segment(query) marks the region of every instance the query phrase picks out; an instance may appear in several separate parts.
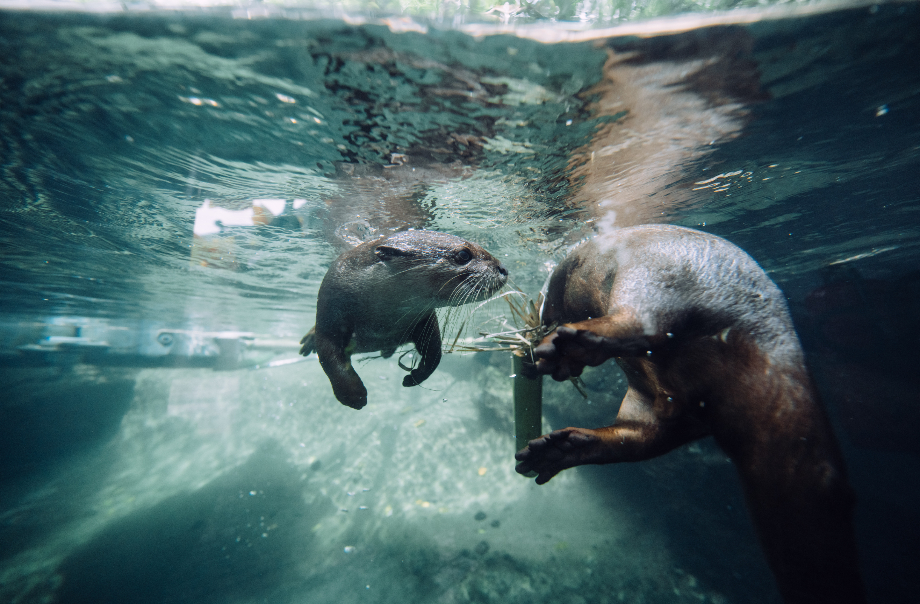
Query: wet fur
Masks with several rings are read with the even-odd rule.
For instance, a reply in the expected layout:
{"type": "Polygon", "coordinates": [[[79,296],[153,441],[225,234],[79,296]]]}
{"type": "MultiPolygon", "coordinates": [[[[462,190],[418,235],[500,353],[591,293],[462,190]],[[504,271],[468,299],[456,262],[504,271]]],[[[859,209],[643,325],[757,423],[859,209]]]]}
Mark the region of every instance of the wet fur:
{"type": "Polygon", "coordinates": [[[579,247],[556,268],[550,283],[544,313],[545,324],[563,324],[536,349],[538,371],[562,381],[613,357],[626,373],[629,387],[613,425],[593,430],[570,427],[533,440],[517,456],[519,473],[536,472],[539,485],[564,469],[581,465],[647,460],[710,434],[737,466],[753,522],[786,603],[864,603],[852,524],[854,499],[839,448],[810,378],[783,294],[750,256],[727,241],[704,233],[675,226],[649,225],[617,230],[579,247]]]}
{"type": "Polygon", "coordinates": [[[507,270],[480,246],[448,234],[431,231],[405,231],[364,243],[344,253],[333,262],[322,282],[318,296],[316,325],[301,341],[301,354],[306,356],[315,350],[323,369],[329,378],[336,398],[349,407],[360,409],[367,404],[367,391],[349,360],[352,354],[380,351],[384,357],[390,357],[400,345],[413,343],[420,357],[420,362],[403,381],[403,386],[415,386],[427,379],[439,364],[441,355],[441,337],[435,308],[455,306],[484,299],[502,287],[507,280],[507,270]]]}

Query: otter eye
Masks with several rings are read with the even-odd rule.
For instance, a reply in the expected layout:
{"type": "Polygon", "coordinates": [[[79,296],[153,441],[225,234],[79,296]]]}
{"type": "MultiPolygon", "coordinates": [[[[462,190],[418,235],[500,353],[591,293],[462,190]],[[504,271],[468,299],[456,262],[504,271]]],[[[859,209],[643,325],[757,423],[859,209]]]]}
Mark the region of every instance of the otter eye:
{"type": "Polygon", "coordinates": [[[470,251],[466,249],[462,249],[456,253],[455,258],[456,262],[461,265],[466,264],[472,260],[472,255],[470,251]]]}

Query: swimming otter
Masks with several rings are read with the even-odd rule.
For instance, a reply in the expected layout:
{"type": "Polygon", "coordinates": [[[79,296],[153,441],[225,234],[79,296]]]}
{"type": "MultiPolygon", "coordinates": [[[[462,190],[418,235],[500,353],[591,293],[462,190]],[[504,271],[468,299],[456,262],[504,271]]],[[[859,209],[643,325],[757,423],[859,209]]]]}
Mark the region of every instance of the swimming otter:
{"type": "Polygon", "coordinates": [[[431,375],[441,360],[441,339],[435,308],[460,305],[484,299],[502,287],[507,279],[508,271],[482,247],[452,235],[433,231],[409,230],[363,243],[339,256],[333,263],[322,281],[318,295],[316,325],[302,338],[300,354],[306,356],[315,350],[323,369],[329,378],[336,398],[349,407],[360,409],[367,404],[367,390],[351,364],[350,356],[355,353],[379,351],[388,359],[401,344],[413,343],[421,358],[420,364],[402,381],[405,387],[418,385],[431,375]]]}
{"type": "Polygon", "coordinates": [[[536,348],[536,371],[563,380],[614,357],[627,375],[628,389],[613,425],[597,429],[567,427],[534,440],[516,454],[519,473],[538,472],[536,482],[543,485],[561,470],[584,464],[601,464],[650,459],[711,434],[737,467],[756,530],[786,603],[864,603],[852,523],[854,496],[848,482],[841,453],[809,375],[784,296],[752,258],[732,244],[716,236],[677,226],[647,225],[611,231],[579,247],[554,269],[544,307],[544,323],[561,325],[536,348]]]}

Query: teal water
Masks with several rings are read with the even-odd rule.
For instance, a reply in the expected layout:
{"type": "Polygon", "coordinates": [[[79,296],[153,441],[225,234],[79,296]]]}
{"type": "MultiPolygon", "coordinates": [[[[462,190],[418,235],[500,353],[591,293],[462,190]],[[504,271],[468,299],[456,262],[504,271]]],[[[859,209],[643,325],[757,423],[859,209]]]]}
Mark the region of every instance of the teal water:
{"type": "MultiPolygon", "coordinates": [[[[693,226],[725,237],[752,254],[786,293],[810,364],[844,448],[858,498],[857,531],[867,587],[872,602],[908,601],[917,590],[920,403],[916,373],[920,327],[920,69],[920,7],[911,1],[835,10],[694,23],[679,17],[603,31],[522,15],[515,31],[452,16],[433,22],[324,13],[214,11],[0,12],[0,443],[0,600],[14,602],[642,602],[779,602],[749,522],[732,464],[707,440],[641,464],[569,470],[541,488],[514,473],[510,365],[507,353],[449,354],[423,388],[403,389],[395,358],[359,361],[371,403],[359,413],[338,404],[315,358],[295,363],[298,340],[314,322],[316,293],[329,262],[350,244],[374,234],[425,226],[482,243],[509,268],[515,286],[534,296],[557,260],[575,243],[598,230],[653,221],[693,226]]],[[[545,384],[544,429],[609,424],[625,387],[616,369],[606,366],[587,372],[588,401],[567,384],[545,384]]],[[[493,303],[471,317],[467,336],[495,324],[505,309],[493,303]]]]}

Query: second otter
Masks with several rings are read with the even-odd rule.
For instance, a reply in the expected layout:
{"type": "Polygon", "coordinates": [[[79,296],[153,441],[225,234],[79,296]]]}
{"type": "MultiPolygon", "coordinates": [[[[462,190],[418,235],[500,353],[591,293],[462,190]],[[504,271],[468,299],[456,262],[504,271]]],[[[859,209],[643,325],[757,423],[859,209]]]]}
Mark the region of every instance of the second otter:
{"type": "Polygon", "coordinates": [[[580,465],[638,461],[652,458],[710,434],[736,465],[759,539],[786,603],[858,604],[865,601],[859,573],[852,518],[854,500],[839,449],[806,368],[804,356],[782,293],[752,258],[737,247],[716,236],[676,226],[650,225],[621,229],[597,237],[576,249],[553,271],[544,308],[544,322],[563,324],[535,350],[538,371],[562,380],[614,358],[627,375],[628,389],[613,425],[596,429],[569,427],[534,440],[516,455],[520,473],[537,472],[537,483],[543,484],[562,470],[580,465]]]}
{"type": "Polygon", "coordinates": [[[481,246],[455,236],[434,231],[410,230],[366,242],[340,255],[332,264],[322,282],[318,295],[316,325],[301,341],[301,354],[306,356],[315,350],[338,400],[349,407],[360,409],[367,404],[367,390],[351,364],[350,356],[355,353],[380,351],[385,358],[391,356],[400,345],[413,343],[421,358],[420,364],[403,379],[403,386],[415,386],[427,379],[439,365],[441,354],[441,337],[435,308],[455,306],[484,299],[504,286],[509,272],[481,246]]]}

